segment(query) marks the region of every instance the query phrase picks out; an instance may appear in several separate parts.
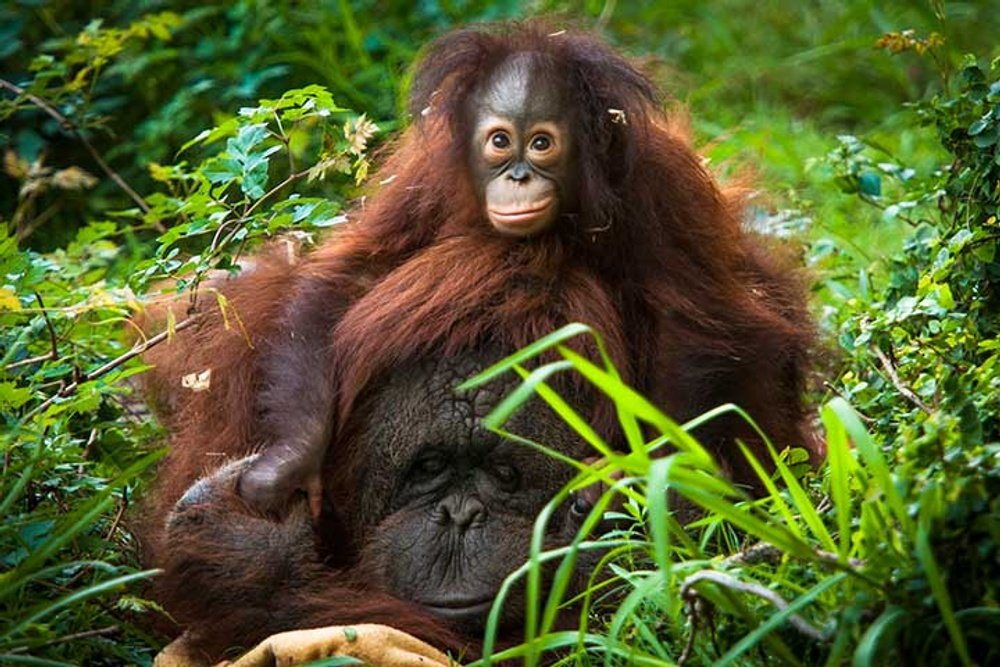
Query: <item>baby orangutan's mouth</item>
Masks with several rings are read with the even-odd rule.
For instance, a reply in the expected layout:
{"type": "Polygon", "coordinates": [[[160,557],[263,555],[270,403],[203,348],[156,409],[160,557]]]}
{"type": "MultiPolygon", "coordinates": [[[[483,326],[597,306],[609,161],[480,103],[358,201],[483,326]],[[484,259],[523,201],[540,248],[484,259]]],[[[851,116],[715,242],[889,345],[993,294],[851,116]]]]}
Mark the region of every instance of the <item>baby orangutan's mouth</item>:
{"type": "Polygon", "coordinates": [[[553,197],[548,197],[540,202],[530,204],[526,207],[501,209],[493,208],[488,209],[488,214],[492,223],[499,228],[509,228],[530,227],[535,222],[541,219],[546,219],[553,202],[553,197]]]}

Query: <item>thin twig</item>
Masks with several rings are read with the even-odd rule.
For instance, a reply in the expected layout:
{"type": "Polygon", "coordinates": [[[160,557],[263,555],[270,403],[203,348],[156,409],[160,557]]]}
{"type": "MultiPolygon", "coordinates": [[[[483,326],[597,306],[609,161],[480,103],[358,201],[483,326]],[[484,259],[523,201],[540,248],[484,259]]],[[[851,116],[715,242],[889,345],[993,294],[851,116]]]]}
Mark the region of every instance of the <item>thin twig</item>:
{"type": "Polygon", "coordinates": [[[691,657],[693,650],[695,641],[698,631],[698,622],[700,615],[698,612],[698,600],[689,601],[691,629],[681,653],[678,658],[677,663],[679,667],[683,667],[691,657]]]}
{"type": "MultiPolygon", "coordinates": [[[[873,206],[878,209],[884,211],[888,209],[888,205],[884,204],[872,195],[868,195],[863,193],[859,193],[859,198],[866,203],[873,206]]],[[[919,220],[915,220],[904,214],[897,212],[895,216],[910,226],[915,228],[919,226],[920,222],[919,220]]]]}
{"type": "MultiPolygon", "coordinates": [[[[105,541],[110,541],[113,537],[119,526],[124,514],[128,508],[127,496],[123,495],[123,500],[120,504],[112,523],[105,535],[105,541]]],[[[123,494],[127,492],[123,488],[123,494]]]]}
{"type": "Polygon", "coordinates": [[[9,371],[21,367],[51,360],[56,358],[51,351],[41,355],[20,360],[16,362],[13,362],[4,366],[4,371],[9,371]]]}
{"type": "MultiPolygon", "coordinates": [[[[828,390],[847,401],[851,402],[848,396],[844,394],[841,390],[829,381],[823,381],[823,387],[828,390]]],[[[862,421],[867,424],[874,424],[876,420],[873,418],[860,412],[860,410],[852,405],[855,412],[862,421]]]]}
{"type": "Polygon", "coordinates": [[[62,643],[93,637],[114,635],[120,633],[120,628],[116,624],[108,627],[84,631],[49,640],[42,643],[33,645],[29,647],[25,646],[19,647],[12,649],[8,655],[22,654],[30,650],[52,645],[62,643]]]}
{"type": "MultiPolygon", "coordinates": [[[[710,581],[716,584],[732,590],[757,596],[770,602],[781,611],[789,608],[789,603],[774,591],[759,584],[743,582],[728,574],[712,570],[702,570],[686,578],[681,587],[681,595],[686,597],[692,595],[691,588],[700,581],[710,581]]],[[[804,635],[818,642],[825,642],[827,638],[826,633],[814,626],[799,615],[793,613],[788,615],[789,624],[804,635]]]]}
{"type": "Polygon", "coordinates": [[[876,344],[873,348],[875,354],[878,358],[889,377],[891,382],[902,395],[923,411],[929,414],[933,412],[931,408],[926,404],[911,390],[903,384],[889,358],[876,344]]]}
{"type": "Polygon", "coordinates": [[[17,228],[17,240],[20,242],[25,240],[33,234],[44,224],[56,214],[61,208],[61,201],[58,201],[51,205],[42,212],[32,218],[29,224],[21,226],[19,222],[14,226],[17,228]]]}
{"type": "Polygon", "coordinates": [[[308,170],[297,172],[290,175],[280,183],[267,192],[244,212],[240,221],[242,222],[249,218],[261,204],[283,188],[308,175],[308,170]]]}
{"type": "Polygon", "coordinates": [[[289,170],[289,174],[292,174],[296,172],[294,157],[290,148],[290,138],[284,131],[280,116],[276,111],[272,111],[273,115],[277,124],[279,132],[275,136],[284,144],[288,162],[289,170]]]}
{"type": "Polygon", "coordinates": [[[33,293],[39,305],[41,313],[47,328],[50,338],[51,352],[50,352],[52,360],[58,360],[60,357],[58,350],[58,338],[53,324],[50,319],[42,297],[37,291],[33,293]]]}
{"type": "MultiPolygon", "coordinates": [[[[143,198],[115,171],[106,163],[100,154],[76,124],[57,110],[45,100],[33,94],[27,92],[22,88],[5,79],[0,78],[0,87],[11,91],[19,96],[23,96],[59,123],[61,127],[70,132],[80,141],[100,168],[121,190],[125,192],[144,213],[148,213],[150,208],[143,198]]],[[[153,226],[162,233],[167,230],[160,222],[153,222],[153,226]]]]}
{"type": "Polygon", "coordinates": [[[93,446],[96,441],[98,430],[95,426],[89,434],[87,442],[84,448],[83,454],[83,458],[86,459],[90,458],[92,451],[93,446]]]}
{"type": "Polygon", "coordinates": [[[99,378],[156,345],[166,340],[173,332],[184,330],[199,320],[199,315],[194,315],[176,324],[173,329],[162,332],[136,345],[132,349],[125,353],[90,372],[81,374],[75,381],[67,385],[58,392],[44,401],[32,410],[24,417],[23,421],[27,421],[32,417],[48,408],[58,399],[72,394],[79,388],[80,384],[99,378]]]}

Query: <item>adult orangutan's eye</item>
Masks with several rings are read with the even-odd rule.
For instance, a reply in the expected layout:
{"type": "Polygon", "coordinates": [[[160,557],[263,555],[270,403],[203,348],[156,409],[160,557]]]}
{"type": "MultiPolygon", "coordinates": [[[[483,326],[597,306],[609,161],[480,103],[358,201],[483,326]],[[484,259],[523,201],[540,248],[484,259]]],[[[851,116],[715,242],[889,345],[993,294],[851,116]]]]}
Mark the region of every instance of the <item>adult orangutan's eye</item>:
{"type": "Polygon", "coordinates": [[[519,480],[518,471],[512,466],[504,464],[494,466],[493,473],[497,480],[505,487],[512,487],[516,486],[519,480]]]}
{"type": "Polygon", "coordinates": [[[570,507],[572,513],[578,516],[587,516],[593,508],[593,506],[589,501],[584,498],[582,494],[576,493],[578,494],[574,494],[573,501],[570,507]]]}
{"type": "Polygon", "coordinates": [[[414,472],[421,477],[433,477],[440,474],[445,470],[446,466],[444,459],[438,456],[428,456],[416,462],[414,466],[414,472]]]}

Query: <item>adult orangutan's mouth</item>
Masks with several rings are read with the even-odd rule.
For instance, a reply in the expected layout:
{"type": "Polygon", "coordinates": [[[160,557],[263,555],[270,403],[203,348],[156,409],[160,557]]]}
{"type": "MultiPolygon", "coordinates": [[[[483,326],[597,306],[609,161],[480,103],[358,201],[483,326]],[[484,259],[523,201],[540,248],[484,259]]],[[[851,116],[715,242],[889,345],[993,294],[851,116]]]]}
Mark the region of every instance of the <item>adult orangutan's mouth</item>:
{"type": "Polygon", "coordinates": [[[446,599],[421,602],[422,606],[430,612],[442,618],[449,620],[466,620],[484,617],[490,610],[494,601],[491,597],[479,599],[446,599]]]}

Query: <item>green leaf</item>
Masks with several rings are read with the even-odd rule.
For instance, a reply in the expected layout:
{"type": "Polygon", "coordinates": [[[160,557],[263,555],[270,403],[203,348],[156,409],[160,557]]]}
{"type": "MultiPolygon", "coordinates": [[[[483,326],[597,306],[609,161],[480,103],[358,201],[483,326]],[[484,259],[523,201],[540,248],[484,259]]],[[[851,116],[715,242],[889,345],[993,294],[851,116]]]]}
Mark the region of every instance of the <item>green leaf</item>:
{"type": "Polygon", "coordinates": [[[31,625],[63,608],[76,604],[82,600],[116,590],[134,582],[149,578],[161,572],[161,570],[152,569],[125,575],[91,585],[64,596],[50,603],[44,605],[12,628],[5,630],[5,634],[10,637],[15,637],[31,625]]]}
{"type": "Polygon", "coordinates": [[[844,425],[828,403],[821,411],[821,420],[825,426],[829,467],[830,492],[836,511],[838,531],[838,554],[842,561],[846,560],[850,553],[852,543],[851,522],[853,507],[853,499],[850,489],[850,483],[856,464],[850,452],[850,446],[844,425]]]}
{"type": "Polygon", "coordinates": [[[547,350],[565,341],[586,333],[593,335],[593,331],[589,326],[578,323],[571,323],[552,333],[547,335],[515,353],[497,362],[456,387],[459,392],[480,387],[490,382],[505,373],[512,370],[515,365],[520,365],[547,350]]]}
{"type": "Polygon", "coordinates": [[[995,125],[989,129],[973,137],[973,143],[979,148],[987,148],[996,144],[1000,135],[1000,127],[995,125]]]}
{"type": "Polygon", "coordinates": [[[975,136],[979,134],[988,127],[989,123],[989,119],[984,117],[976,120],[969,126],[968,131],[969,136],[975,136]]]}
{"type": "Polygon", "coordinates": [[[825,592],[843,582],[847,577],[847,573],[842,572],[828,576],[793,601],[785,608],[777,612],[738,642],[723,656],[712,663],[714,667],[725,667],[731,664],[739,657],[759,644],[765,636],[787,623],[787,619],[793,614],[797,614],[808,605],[819,598],[825,592]]]}
{"type": "Polygon", "coordinates": [[[938,284],[935,289],[936,297],[939,304],[944,308],[950,310],[955,307],[955,302],[950,288],[948,284],[938,284]]]}
{"type": "Polygon", "coordinates": [[[876,172],[871,170],[866,170],[858,177],[858,188],[861,194],[873,197],[880,197],[882,192],[880,175],[876,172]]]}
{"type": "Polygon", "coordinates": [[[235,137],[228,140],[226,150],[230,153],[236,155],[245,155],[249,153],[258,145],[267,138],[268,132],[266,124],[260,123],[255,124],[245,125],[239,128],[235,137]]]}
{"type": "Polygon", "coordinates": [[[902,497],[897,488],[891,470],[880,449],[875,443],[857,415],[844,398],[836,397],[828,403],[829,408],[835,413],[851,438],[871,475],[878,489],[885,497],[890,509],[907,537],[912,539],[915,528],[902,497]]]}
{"type": "Polygon", "coordinates": [[[207,161],[201,169],[201,173],[213,184],[232,183],[241,177],[243,173],[243,168],[241,163],[237,160],[223,154],[207,161]]]}
{"type": "Polygon", "coordinates": [[[32,390],[28,387],[19,387],[15,384],[10,382],[0,382],[0,409],[7,411],[12,411],[18,409],[32,398],[32,390]]]}

